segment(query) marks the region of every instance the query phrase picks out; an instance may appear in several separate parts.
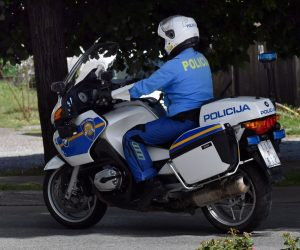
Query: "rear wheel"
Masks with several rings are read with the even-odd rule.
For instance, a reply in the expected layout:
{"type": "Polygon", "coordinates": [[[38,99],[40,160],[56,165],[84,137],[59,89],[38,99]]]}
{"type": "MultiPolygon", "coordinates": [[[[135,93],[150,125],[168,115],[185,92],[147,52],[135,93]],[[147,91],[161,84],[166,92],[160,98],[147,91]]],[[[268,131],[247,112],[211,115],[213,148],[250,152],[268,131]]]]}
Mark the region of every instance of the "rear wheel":
{"type": "Polygon", "coordinates": [[[212,205],[207,206],[202,209],[206,217],[215,227],[224,232],[228,232],[230,228],[234,228],[241,232],[250,232],[259,226],[264,219],[266,219],[271,208],[272,198],[272,189],[270,183],[264,174],[257,165],[252,163],[253,164],[248,164],[239,169],[237,174],[244,176],[244,182],[250,187],[247,193],[221,201],[212,205]]]}
{"type": "Polygon", "coordinates": [[[44,182],[43,189],[44,199],[47,207],[52,216],[61,224],[67,227],[77,229],[90,227],[99,222],[105,213],[107,206],[99,200],[97,198],[92,192],[92,182],[88,179],[86,180],[79,177],[76,186],[76,190],[73,191],[70,199],[66,199],[65,195],[72,171],[63,167],[54,171],[47,171],[44,182]]]}

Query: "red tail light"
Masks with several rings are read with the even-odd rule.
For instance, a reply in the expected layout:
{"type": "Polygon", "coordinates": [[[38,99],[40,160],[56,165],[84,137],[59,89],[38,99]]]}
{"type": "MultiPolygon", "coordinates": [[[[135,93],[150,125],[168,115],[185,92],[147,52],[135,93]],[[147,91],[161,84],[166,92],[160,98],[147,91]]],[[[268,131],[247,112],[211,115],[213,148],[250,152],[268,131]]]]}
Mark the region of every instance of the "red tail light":
{"type": "Polygon", "coordinates": [[[280,118],[280,116],[278,115],[273,115],[275,116],[270,116],[263,119],[247,122],[243,124],[245,128],[252,130],[256,132],[256,134],[263,134],[273,127],[280,118]]]}

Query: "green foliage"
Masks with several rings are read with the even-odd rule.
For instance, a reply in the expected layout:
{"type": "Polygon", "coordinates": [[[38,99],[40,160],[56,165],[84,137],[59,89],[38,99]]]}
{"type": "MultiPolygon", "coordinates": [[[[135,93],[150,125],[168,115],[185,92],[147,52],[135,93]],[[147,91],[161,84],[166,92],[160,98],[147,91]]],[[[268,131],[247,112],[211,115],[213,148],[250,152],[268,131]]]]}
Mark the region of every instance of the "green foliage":
{"type": "Polygon", "coordinates": [[[26,59],[31,52],[30,45],[29,47],[30,41],[28,19],[25,6],[25,1],[18,0],[14,1],[8,0],[2,0],[1,2],[3,3],[0,7],[1,18],[0,19],[1,32],[0,47],[0,58],[4,58],[4,61],[10,61],[13,65],[23,59],[26,59]]]}
{"type": "Polygon", "coordinates": [[[113,40],[119,42],[124,55],[125,61],[135,68],[139,69],[145,60],[157,58],[164,45],[157,35],[158,22],[170,15],[179,14],[195,17],[200,31],[200,50],[204,52],[208,58],[213,70],[226,69],[230,64],[239,65],[249,59],[247,52],[249,45],[257,41],[267,41],[269,47],[276,49],[279,54],[287,55],[286,51],[290,51],[290,55],[299,54],[298,40],[293,38],[299,34],[297,27],[298,23],[289,20],[294,20],[298,15],[291,10],[300,6],[299,1],[291,0],[287,1],[273,0],[258,1],[220,0],[201,1],[195,0],[186,1],[180,0],[163,0],[153,1],[149,0],[141,1],[136,0],[126,1],[117,1],[101,2],[94,0],[73,2],[75,1],[66,1],[68,19],[71,21],[75,12],[77,16],[73,25],[77,26],[75,34],[70,28],[68,37],[67,44],[71,44],[69,54],[81,42],[84,48],[100,35],[105,40],[113,40]],[[286,20],[290,24],[289,31],[282,20],[286,20]],[[129,61],[129,55],[133,52],[133,57],[129,61]],[[282,33],[290,34],[290,36],[281,36],[282,33]],[[297,33],[291,36],[292,29],[297,33]]]}
{"type": "Polygon", "coordinates": [[[1,71],[0,77],[15,77],[17,74],[17,67],[16,65],[12,65],[9,61],[6,61],[5,64],[3,59],[0,59],[0,73],[1,71]]]}
{"type": "MultiPolygon", "coordinates": [[[[128,64],[131,72],[145,71],[153,69],[153,65],[144,65],[150,60],[157,59],[163,47],[163,43],[157,35],[157,28],[159,21],[171,15],[180,14],[194,17],[198,24],[200,32],[200,43],[199,48],[207,56],[214,71],[225,69],[230,65],[239,65],[248,60],[247,48],[255,41],[266,41],[268,49],[274,49],[282,56],[300,55],[299,41],[300,37],[300,21],[299,17],[300,7],[300,1],[294,0],[255,0],[251,1],[231,0],[214,0],[206,1],[192,0],[188,1],[180,0],[146,0],[142,1],[138,0],[125,1],[117,0],[109,1],[87,0],[61,0],[64,5],[64,12],[65,38],[68,57],[80,53],[79,47],[88,48],[99,36],[104,41],[115,41],[119,43],[123,54],[123,60],[119,60],[119,69],[124,68],[124,63],[128,64]]],[[[0,22],[2,33],[6,35],[0,41],[0,57],[17,61],[26,57],[31,50],[25,0],[16,1],[4,0],[4,19],[0,22]]]]}
{"type": "MultiPolygon", "coordinates": [[[[255,249],[254,245],[253,240],[251,237],[251,234],[245,233],[244,232],[243,236],[238,236],[238,231],[231,229],[229,233],[232,234],[228,237],[221,239],[214,239],[207,241],[202,241],[200,247],[196,249],[199,250],[251,250],[255,249]]],[[[284,242],[284,244],[285,248],[281,250],[300,250],[300,237],[295,237],[293,236],[289,233],[285,233],[282,235],[284,242]]]]}
{"type": "Polygon", "coordinates": [[[284,240],[284,246],[287,247],[282,250],[300,250],[300,238],[298,237],[294,237],[289,233],[284,233],[282,236],[284,240]]]}
{"type": "Polygon", "coordinates": [[[226,239],[213,239],[209,241],[202,241],[199,248],[196,249],[198,250],[252,250],[253,248],[253,239],[251,238],[251,234],[247,233],[244,233],[243,236],[238,236],[238,231],[234,229],[231,229],[229,233],[230,233],[230,236],[225,238],[226,239]]]}

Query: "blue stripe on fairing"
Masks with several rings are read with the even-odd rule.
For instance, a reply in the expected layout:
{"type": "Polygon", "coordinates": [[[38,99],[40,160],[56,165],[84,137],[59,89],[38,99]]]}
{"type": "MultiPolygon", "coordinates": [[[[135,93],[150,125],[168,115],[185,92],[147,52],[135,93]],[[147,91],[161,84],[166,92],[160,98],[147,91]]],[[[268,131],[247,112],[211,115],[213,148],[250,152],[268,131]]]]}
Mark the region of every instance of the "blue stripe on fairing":
{"type": "Polygon", "coordinates": [[[217,125],[219,124],[212,124],[214,125],[210,125],[203,127],[199,127],[188,131],[183,134],[178,138],[176,140],[173,144],[179,143],[178,142],[183,140],[200,132],[208,129],[217,125]]]}
{"type": "MultiPolygon", "coordinates": [[[[170,153],[172,153],[183,148],[192,143],[203,138],[213,134],[217,132],[225,130],[222,128],[224,127],[220,127],[202,135],[188,141],[179,146],[176,147],[170,150],[170,153]]],[[[173,144],[173,145],[190,137],[200,132],[208,129],[217,125],[219,124],[215,124],[213,125],[212,125],[204,127],[200,127],[196,129],[191,130],[187,132],[178,138],[173,144]]]]}

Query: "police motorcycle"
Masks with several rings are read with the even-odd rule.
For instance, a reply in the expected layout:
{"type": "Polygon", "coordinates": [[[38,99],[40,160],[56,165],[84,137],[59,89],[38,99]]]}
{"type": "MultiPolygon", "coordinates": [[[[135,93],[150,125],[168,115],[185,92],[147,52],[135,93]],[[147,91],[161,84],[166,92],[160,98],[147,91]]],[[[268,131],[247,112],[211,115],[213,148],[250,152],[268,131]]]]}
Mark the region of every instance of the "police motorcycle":
{"type": "Polygon", "coordinates": [[[284,138],[284,131],[280,127],[274,104],[270,99],[258,97],[234,97],[211,101],[201,107],[199,121],[200,126],[184,133],[168,145],[148,148],[164,190],[163,194],[146,202],[148,193],[153,191],[134,181],[123,154],[122,141],[123,135],[134,126],[146,123],[166,114],[160,102],[153,98],[143,98],[131,101],[128,92],[130,81],[113,78],[112,70],[120,51],[115,43],[103,43],[97,42],[81,56],[63,82],[53,83],[51,87],[58,95],[58,101],[52,112],[51,120],[56,129],[52,139],[59,154],[50,160],[45,167],[46,174],[43,189],[45,203],[52,216],[61,224],[70,228],[85,228],[95,225],[104,215],[108,206],[140,211],[162,211],[194,214],[197,209],[202,210],[208,221],[220,230],[226,232],[232,227],[242,231],[251,231],[258,227],[268,215],[272,201],[272,183],[281,177],[281,163],[278,157],[280,139],[284,138]]]}

